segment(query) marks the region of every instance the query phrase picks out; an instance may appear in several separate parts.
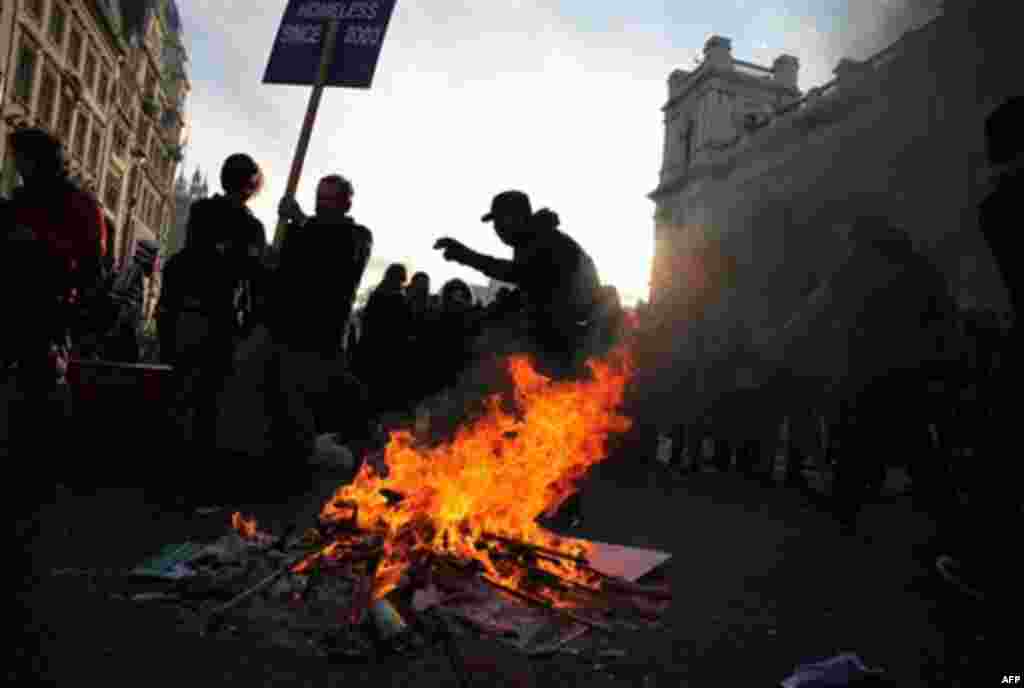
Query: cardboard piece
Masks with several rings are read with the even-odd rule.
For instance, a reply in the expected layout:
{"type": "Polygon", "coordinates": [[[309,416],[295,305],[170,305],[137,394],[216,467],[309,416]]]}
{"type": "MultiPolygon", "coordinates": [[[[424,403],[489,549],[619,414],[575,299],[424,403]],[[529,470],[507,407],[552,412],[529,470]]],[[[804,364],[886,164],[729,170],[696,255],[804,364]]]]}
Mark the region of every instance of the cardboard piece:
{"type": "Polygon", "coordinates": [[[595,541],[590,541],[594,548],[590,557],[590,565],[595,569],[605,574],[619,577],[631,582],[635,582],[640,578],[671,558],[671,554],[663,551],[644,549],[595,541]]]}

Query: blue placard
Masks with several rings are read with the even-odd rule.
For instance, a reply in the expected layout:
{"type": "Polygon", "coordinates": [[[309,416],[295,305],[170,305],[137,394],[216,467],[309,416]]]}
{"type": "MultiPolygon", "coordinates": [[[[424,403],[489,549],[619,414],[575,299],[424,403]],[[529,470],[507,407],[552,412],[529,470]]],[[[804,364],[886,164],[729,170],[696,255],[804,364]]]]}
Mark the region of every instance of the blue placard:
{"type": "Polygon", "coordinates": [[[313,85],[318,75],[322,46],[327,34],[327,22],[332,19],[339,19],[339,30],[329,75],[325,85],[358,88],[370,88],[385,34],[396,0],[289,0],[271,52],[263,83],[274,84],[313,85]]]}

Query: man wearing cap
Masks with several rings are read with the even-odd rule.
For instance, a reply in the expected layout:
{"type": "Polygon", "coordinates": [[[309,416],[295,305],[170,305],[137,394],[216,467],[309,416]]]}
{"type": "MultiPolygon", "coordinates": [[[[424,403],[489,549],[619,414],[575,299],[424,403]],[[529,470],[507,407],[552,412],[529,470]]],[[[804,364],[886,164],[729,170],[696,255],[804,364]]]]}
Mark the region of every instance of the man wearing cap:
{"type": "Polygon", "coordinates": [[[455,239],[445,237],[436,241],[435,248],[443,251],[444,258],[472,268],[496,280],[517,285],[525,298],[534,342],[540,355],[540,367],[554,377],[570,377],[581,372],[581,352],[599,300],[600,282],[594,262],[576,241],[558,229],[558,215],[546,209],[533,213],[529,197],[521,191],[510,190],[498,194],[493,199],[490,212],[481,217],[483,222],[493,222],[495,231],[501,241],[515,250],[511,261],[477,253],[455,239]]]}

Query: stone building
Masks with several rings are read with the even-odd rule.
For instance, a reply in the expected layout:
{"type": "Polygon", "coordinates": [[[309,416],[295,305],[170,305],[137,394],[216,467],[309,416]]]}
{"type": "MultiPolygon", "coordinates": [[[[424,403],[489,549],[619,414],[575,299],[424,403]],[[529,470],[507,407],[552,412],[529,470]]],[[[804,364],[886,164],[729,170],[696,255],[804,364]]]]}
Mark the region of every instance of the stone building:
{"type": "Polygon", "coordinates": [[[0,194],[9,195],[17,180],[6,144],[7,133],[20,126],[46,127],[63,140],[73,178],[96,195],[106,214],[110,236],[109,255],[120,264],[131,254],[136,241],[143,239],[161,240],[171,226],[175,172],[182,155],[186,125],[185,106],[189,89],[185,68],[187,58],[181,42],[181,24],[175,0],[27,0],[0,3],[0,70],[3,74],[2,113],[0,120],[0,157],[3,161],[0,194]]]}
{"type": "Polygon", "coordinates": [[[948,3],[948,8],[865,61],[841,60],[833,80],[802,95],[797,89],[798,59],[784,54],[768,69],[733,58],[728,39],[716,36],[706,43],[703,62],[692,72],[674,71],[668,79],[669,100],[665,106],[665,145],[659,186],[649,195],[655,204],[655,253],[651,278],[651,302],[667,332],[704,331],[713,348],[722,346],[735,324],[774,328],[786,320],[812,285],[826,278],[843,257],[838,230],[859,212],[881,212],[909,232],[916,245],[943,269],[961,305],[1007,310],[1008,300],[991,255],[977,228],[977,204],[985,194],[983,120],[1020,82],[1010,66],[994,60],[985,52],[1002,44],[978,31],[997,31],[998,21],[965,3],[948,3]],[[694,276],[711,261],[726,267],[729,277],[710,292],[694,276]],[[1005,76],[976,72],[982,65],[1005,76]]]}

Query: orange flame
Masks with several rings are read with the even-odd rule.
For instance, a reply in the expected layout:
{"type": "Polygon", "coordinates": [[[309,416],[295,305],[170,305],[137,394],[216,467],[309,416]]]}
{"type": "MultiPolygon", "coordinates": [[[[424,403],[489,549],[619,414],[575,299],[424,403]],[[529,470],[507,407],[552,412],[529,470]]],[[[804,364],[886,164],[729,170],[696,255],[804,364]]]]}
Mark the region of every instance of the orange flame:
{"type": "MultiPolygon", "coordinates": [[[[497,394],[487,399],[487,413],[471,425],[460,428],[451,442],[432,448],[417,448],[410,432],[393,432],[384,455],[390,474],[384,480],[364,464],[352,484],[342,487],[322,510],[321,519],[327,522],[348,520],[352,513],[337,501],[358,504],[358,527],[384,535],[384,557],[378,570],[374,593],[378,598],[396,587],[415,555],[433,552],[481,562],[489,579],[515,589],[521,585],[522,569],[503,566],[477,545],[485,532],[577,556],[588,556],[591,547],[587,542],[560,538],[536,525],[535,518],[564,501],[594,464],[605,458],[608,435],[628,431],[632,421],[618,413],[632,366],[627,352],[618,349],[603,360],[589,360],[590,380],[556,382],[538,373],[524,356],[513,356],[506,361],[514,383],[515,414],[506,410],[497,394]],[[383,488],[405,496],[400,502],[392,504],[380,493],[383,488]]],[[[565,580],[594,584],[593,575],[577,569],[569,571],[542,559],[537,567],[556,573],[565,580]]]]}

